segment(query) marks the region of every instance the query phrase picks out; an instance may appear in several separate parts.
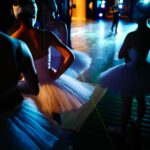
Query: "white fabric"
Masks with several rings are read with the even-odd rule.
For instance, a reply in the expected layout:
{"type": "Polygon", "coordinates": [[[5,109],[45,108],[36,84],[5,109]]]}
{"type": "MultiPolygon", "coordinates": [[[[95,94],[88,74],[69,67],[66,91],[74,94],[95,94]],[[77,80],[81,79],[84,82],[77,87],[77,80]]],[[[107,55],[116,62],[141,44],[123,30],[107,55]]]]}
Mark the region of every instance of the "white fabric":
{"type": "Polygon", "coordinates": [[[60,113],[69,111],[74,110],[79,108],[88,102],[93,94],[94,88],[93,86],[87,83],[82,82],[73,78],[69,76],[64,74],[60,76],[61,77],[56,80],[52,79],[49,74],[47,62],[48,58],[47,56],[35,61],[35,65],[37,70],[38,75],[41,86],[40,87],[40,92],[38,96],[33,98],[35,99],[35,101],[43,113],[49,116],[53,112],[55,112],[60,113]]]}

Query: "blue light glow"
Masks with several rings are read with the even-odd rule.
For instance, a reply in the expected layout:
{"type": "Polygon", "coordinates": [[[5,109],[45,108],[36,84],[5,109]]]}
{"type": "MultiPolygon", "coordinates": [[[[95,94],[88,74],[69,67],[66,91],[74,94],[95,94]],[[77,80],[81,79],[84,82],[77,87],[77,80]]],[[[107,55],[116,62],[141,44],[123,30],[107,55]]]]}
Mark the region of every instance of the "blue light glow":
{"type": "Polygon", "coordinates": [[[103,4],[102,3],[101,8],[105,8],[105,4],[103,4]]]}
{"type": "Polygon", "coordinates": [[[120,4],[117,6],[121,9],[124,7],[122,6],[124,5],[120,4]]]}
{"type": "Polygon", "coordinates": [[[120,0],[119,3],[123,3],[123,0],[120,0]]]}
{"type": "Polygon", "coordinates": [[[107,2],[104,0],[102,0],[102,4],[105,4],[107,2]]]}
{"type": "Polygon", "coordinates": [[[99,13],[99,17],[103,17],[103,13],[99,13]]]}
{"type": "Polygon", "coordinates": [[[150,18],[149,20],[148,18],[147,23],[148,28],[150,28],[150,18]]]}
{"type": "Polygon", "coordinates": [[[150,1],[150,0],[144,0],[144,3],[149,3],[150,1]]]}

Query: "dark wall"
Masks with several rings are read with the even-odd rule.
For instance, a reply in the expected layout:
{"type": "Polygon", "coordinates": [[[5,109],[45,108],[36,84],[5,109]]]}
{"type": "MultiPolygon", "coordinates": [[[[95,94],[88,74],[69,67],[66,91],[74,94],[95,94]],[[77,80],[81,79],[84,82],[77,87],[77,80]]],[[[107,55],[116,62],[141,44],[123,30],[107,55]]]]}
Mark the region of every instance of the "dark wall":
{"type": "Polygon", "coordinates": [[[134,8],[136,4],[139,0],[129,0],[129,19],[132,20],[133,20],[134,8]]]}
{"type": "Polygon", "coordinates": [[[69,13],[69,8],[70,10],[69,5],[69,0],[56,0],[56,1],[58,5],[59,12],[60,16],[60,20],[64,22],[65,23],[66,23],[68,30],[68,42],[67,42],[69,47],[73,47],[71,45],[71,17],[69,13]]]}
{"type": "Polygon", "coordinates": [[[97,5],[96,7],[97,3],[97,0],[86,0],[86,18],[89,19],[96,19],[97,17],[97,5]],[[89,7],[90,2],[93,2],[93,8],[91,11],[89,7]]]}
{"type": "MultiPolygon", "coordinates": [[[[98,18],[99,10],[98,8],[97,10],[97,0],[86,0],[86,18],[89,19],[96,19],[98,18]],[[90,10],[89,7],[89,3],[92,2],[93,2],[93,10],[90,10]]],[[[126,15],[127,15],[130,20],[133,20],[134,7],[135,5],[139,0],[124,0],[124,8],[122,12],[126,15]]],[[[106,9],[103,11],[106,11],[106,14],[108,10],[109,12],[109,6],[110,8],[113,4],[114,5],[115,0],[107,0],[106,3],[106,9]]]]}

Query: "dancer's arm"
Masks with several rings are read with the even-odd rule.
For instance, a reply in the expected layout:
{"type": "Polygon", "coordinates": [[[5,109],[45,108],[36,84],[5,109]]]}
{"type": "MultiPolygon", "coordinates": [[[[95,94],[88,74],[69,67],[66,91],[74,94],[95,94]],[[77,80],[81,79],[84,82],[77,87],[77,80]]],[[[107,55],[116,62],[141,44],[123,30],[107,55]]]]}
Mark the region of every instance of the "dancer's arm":
{"type": "Polygon", "coordinates": [[[22,57],[21,61],[22,65],[22,71],[24,79],[25,80],[20,80],[18,84],[18,88],[22,93],[29,94],[37,95],[39,92],[39,84],[37,75],[36,70],[34,66],[33,59],[31,54],[27,46],[24,42],[20,41],[20,46],[22,53],[22,57]]]}
{"type": "Polygon", "coordinates": [[[59,76],[61,76],[70,66],[73,62],[74,61],[74,57],[73,53],[72,53],[70,48],[68,46],[61,42],[61,40],[55,35],[51,33],[50,37],[51,39],[51,45],[57,49],[55,50],[58,50],[61,54],[63,58],[63,61],[56,71],[54,71],[51,67],[50,72],[50,74],[55,78],[59,78],[59,76]]]}

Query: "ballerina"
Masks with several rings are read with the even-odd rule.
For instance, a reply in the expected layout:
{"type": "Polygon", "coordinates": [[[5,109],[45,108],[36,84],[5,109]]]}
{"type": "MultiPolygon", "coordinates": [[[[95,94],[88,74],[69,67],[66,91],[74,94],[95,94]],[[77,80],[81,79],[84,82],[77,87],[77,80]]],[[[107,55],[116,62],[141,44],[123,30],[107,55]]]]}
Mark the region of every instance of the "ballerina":
{"type": "MultiPolygon", "coordinates": [[[[39,108],[47,117],[52,116],[56,113],[56,116],[65,112],[69,112],[77,109],[83,106],[89,101],[93,93],[95,88],[91,85],[87,83],[77,80],[65,74],[64,73],[72,63],[74,59],[72,52],[69,47],[65,45],[51,32],[44,31],[37,29],[33,27],[36,20],[37,10],[37,6],[34,0],[30,0],[28,3],[22,4],[18,1],[13,4],[13,11],[16,18],[19,19],[21,25],[18,30],[11,35],[12,37],[20,39],[26,42],[29,47],[31,52],[33,56],[39,79],[41,85],[40,88],[40,92],[38,96],[34,97],[36,103],[39,108]],[[63,62],[59,66],[58,70],[54,70],[51,66],[51,62],[48,70],[48,49],[50,45],[54,46],[61,54],[63,58],[63,62]]],[[[57,122],[61,123],[60,117],[57,122]]]]}
{"type": "Polygon", "coordinates": [[[37,95],[39,92],[39,83],[36,70],[34,66],[33,59],[30,51],[27,45],[23,41],[12,38],[6,34],[7,28],[11,23],[13,17],[11,15],[11,1],[7,1],[1,0],[0,3],[0,19],[7,18],[0,23],[0,48],[1,46],[0,57],[1,60],[0,67],[2,70],[0,76],[0,137],[0,149],[7,150],[41,150],[39,149],[46,150],[51,150],[61,145],[60,149],[63,149],[60,138],[62,129],[52,120],[48,119],[41,114],[36,106],[33,101],[29,98],[23,98],[22,93],[37,95]],[[23,74],[25,80],[20,80],[21,73],[23,74]]]}
{"type": "MultiPolygon", "coordinates": [[[[67,45],[68,45],[68,30],[66,24],[59,19],[57,19],[56,15],[58,11],[57,4],[55,1],[56,0],[45,0],[37,2],[38,6],[39,9],[38,14],[39,17],[37,17],[40,26],[38,27],[44,30],[50,31],[56,34],[61,40],[61,41],[67,45]]],[[[83,75],[85,71],[86,71],[89,69],[92,62],[92,60],[90,56],[86,53],[78,50],[72,49],[71,50],[75,57],[75,60],[65,73],[66,74],[73,77],[78,78],[78,77],[83,75]]],[[[59,63],[63,62],[61,60],[62,58],[60,53],[52,46],[51,47],[50,45],[49,50],[51,54],[52,67],[53,66],[58,69],[59,63]]]]}
{"type": "Polygon", "coordinates": [[[150,17],[150,3],[145,4],[141,1],[141,2],[137,3],[135,7],[135,13],[134,18],[138,25],[137,29],[136,30],[129,33],[128,34],[125,39],[119,53],[118,57],[121,59],[125,59],[125,64],[118,65],[107,70],[101,73],[99,77],[99,82],[102,87],[107,88],[115,92],[117,92],[122,96],[121,119],[120,126],[117,130],[113,128],[110,128],[110,130],[117,132],[122,135],[124,135],[126,131],[126,127],[129,121],[131,112],[131,106],[134,96],[137,100],[138,104],[137,114],[137,118],[134,121],[134,128],[135,126],[140,129],[143,117],[144,117],[146,106],[145,96],[149,94],[150,94],[150,63],[146,61],[148,53],[150,49],[150,30],[147,25],[147,21],[150,17]]]}

